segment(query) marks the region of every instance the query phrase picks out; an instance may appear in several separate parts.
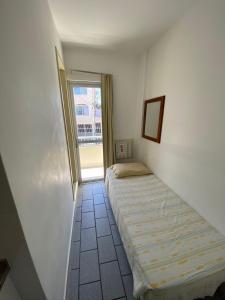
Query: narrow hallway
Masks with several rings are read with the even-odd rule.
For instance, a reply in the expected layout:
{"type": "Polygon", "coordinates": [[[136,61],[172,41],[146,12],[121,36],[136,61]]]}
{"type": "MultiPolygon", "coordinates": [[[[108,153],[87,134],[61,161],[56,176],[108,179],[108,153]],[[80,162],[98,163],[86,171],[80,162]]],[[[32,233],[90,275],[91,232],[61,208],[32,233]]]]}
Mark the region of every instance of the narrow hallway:
{"type": "Polygon", "coordinates": [[[98,182],[83,184],[79,186],[77,205],[74,218],[74,225],[72,238],[67,290],[67,300],[107,300],[118,299],[129,300],[136,299],[132,297],[133,283],[132,275],[114,218],[104,185],[103,180],[98,182]]]}

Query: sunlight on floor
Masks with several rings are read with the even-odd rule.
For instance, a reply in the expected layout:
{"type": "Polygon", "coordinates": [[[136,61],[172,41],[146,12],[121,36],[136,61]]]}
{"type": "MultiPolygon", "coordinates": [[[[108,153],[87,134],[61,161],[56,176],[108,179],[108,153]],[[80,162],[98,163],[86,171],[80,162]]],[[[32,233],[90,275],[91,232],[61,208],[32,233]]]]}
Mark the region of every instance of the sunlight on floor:
{"type": "Polygon", "coordinates": [[[89,168],[83,169],[81,170],[81,174],[82,180],[86,181],[89,180],[100,179],[104,177],[104,172],[103,167],[100,167],[96,168],[89,168]]]}

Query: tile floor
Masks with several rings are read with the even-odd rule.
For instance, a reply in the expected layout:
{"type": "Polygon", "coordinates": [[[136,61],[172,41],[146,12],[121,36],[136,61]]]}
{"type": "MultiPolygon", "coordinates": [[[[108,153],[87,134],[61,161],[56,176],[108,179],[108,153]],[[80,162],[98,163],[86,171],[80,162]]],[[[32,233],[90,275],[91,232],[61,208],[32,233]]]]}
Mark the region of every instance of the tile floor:
{"type": "Polygon", "coordinates": [[[74,219],[74,224],[72,237],[70,259],[67,290],[67,300],[112,300],[116,299],[125,300],[133,300],[137,299],[132,296],[133,284],[132,274],[129,266],[123,246],[105,189],[103,181],[95,181],[97,182],[84,184],[80,185],[78,193],[78,197],[74,219]]]}

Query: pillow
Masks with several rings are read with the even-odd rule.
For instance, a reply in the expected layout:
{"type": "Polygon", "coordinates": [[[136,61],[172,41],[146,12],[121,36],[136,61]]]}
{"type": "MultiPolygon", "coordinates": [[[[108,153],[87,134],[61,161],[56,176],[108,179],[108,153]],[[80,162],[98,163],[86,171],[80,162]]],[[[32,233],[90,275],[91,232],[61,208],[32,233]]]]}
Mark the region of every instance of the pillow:
{"type": "Polygon", "coordinates": [[[116,177],[119,178],[133,176],[138,176],[150,174],[152,173],[144,164],[140,163],[117,163],[119,164],[114,164],[112,167],[112,169],[116,177]]]}

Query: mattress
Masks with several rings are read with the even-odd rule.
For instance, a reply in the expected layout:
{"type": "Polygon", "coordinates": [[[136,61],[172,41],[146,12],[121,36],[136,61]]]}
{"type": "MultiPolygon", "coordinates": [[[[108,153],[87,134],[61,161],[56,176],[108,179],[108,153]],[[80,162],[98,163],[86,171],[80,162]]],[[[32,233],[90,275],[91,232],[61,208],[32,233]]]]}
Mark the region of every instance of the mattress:
{"type": "Polygon", "coordinates": [[[113,211],[133,275],[134,281],[134,289],[133,293],[135,297],[141,296],[145,300],[188,300],[213,295],[216,289],[225,279],[225,237],[220,233],[192,208],[169,188],[156,175],[135,176],[126,178],[116,179],[112,170],[108,169],[106,175],[106,186],[113,211]]]}

